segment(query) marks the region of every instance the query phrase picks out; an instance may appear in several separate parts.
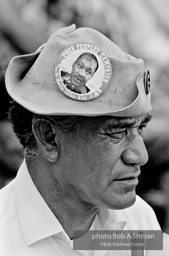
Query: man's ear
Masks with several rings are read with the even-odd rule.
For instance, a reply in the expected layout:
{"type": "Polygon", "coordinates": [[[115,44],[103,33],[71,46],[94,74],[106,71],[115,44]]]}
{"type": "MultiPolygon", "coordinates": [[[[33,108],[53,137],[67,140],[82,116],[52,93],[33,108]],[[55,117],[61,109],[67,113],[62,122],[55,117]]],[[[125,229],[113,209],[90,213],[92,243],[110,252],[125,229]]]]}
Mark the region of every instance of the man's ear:
{"type": "Polygon", "coordinates": [[[38,145],[41,150],[42,154],[51,162],[56,162],[58,158],[59,150],[59,141],[58,143],[56,132],[55,134],[54,124],[53,122],[47,119],[42,119],[38,118],[33,122],[32,129],[38,145]]]}

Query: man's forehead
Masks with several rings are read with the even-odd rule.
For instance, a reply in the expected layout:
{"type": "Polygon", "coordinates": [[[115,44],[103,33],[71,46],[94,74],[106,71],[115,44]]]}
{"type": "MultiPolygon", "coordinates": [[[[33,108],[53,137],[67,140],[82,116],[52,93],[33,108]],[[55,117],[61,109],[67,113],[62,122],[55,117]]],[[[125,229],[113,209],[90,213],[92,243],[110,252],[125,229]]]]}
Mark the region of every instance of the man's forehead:
{"type": "Polygon", "coordinates": [[[80,129],[85,130],[89,132],[90,131],[95,132],[99,130],[118,128],[122,128],[140,125],[142,123],[146,123],[150,121],[153,115],[147,114],[143,115],[134,117],[112,117],[108,116],[92,117],[83,117],[81,120],[81,122],[80,129]]]}
{"type": "Polygon", "coordinates": [[[103,128],[111,127],[113,128],[117,128],[128,127],[139,124],[145,122],[149,122],[152,117],[150,114],[144,114],[146,115],[142,115],[134,117],[106,117],[103,123],[102,124],[103,128]]]}
{"type": "Polygon", "coordinates": [[[96,61],[92,56],[91,56],[85,55],[81,57],[78,59],[78,62],[85,62],[86,64],[86,62],[91,64],[92,62],[92,64],[97,62],[96,61]]]}
{"type": "Polygon", "coordinates": [[[88,60],[89,61],[94,60],[94,57],[91,56],[87,54],[85,54],[81,56],[80,55],[79,60],[88,60]]]}

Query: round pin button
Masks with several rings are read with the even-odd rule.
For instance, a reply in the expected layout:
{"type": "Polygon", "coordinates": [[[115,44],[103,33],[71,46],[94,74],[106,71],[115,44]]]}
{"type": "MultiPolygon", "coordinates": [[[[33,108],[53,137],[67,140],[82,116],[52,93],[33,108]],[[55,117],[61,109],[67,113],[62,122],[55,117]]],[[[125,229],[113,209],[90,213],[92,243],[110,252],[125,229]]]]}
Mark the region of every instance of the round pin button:
{"type": "Polygon", "coordinates": [[[99,48],[91,44],[87,43],[80,44],[72,45],[62,51],[60,57],[60,64],[55,66],[55,74],[56,82],[61,91],[67,96],[75,100],[82,101],[86,101],[91,100],[100,96],[107,87],[109,85],[112,74],[112,70],[111,63],[108,57],[102,52],[101,52],[99,48]]]}

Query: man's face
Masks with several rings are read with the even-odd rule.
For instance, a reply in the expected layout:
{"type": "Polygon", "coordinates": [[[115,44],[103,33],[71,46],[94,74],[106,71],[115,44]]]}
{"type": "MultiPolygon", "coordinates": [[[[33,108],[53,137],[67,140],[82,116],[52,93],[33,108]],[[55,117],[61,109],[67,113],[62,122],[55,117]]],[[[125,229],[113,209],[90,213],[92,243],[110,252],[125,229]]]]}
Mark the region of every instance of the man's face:
{"type": "Polygon", "coordinates": [[[71,77],[71,83],[76,86],[85,86],[85,85],[93,76],[95,72],[97,65],[96,61],[91,57],[87,55],[85,56],[83,56],[74,63],[72,68],[71,77]]]}
{"type": "Polygon", "coordinates": [[[142,135],[143,129],[149,120],[149,116],[140,116],[136,118],[129,118],[117,119],[109,117],[86,118],[86,120],[76,134],[65,136],[65,141],[61,148],[62,154],[64,154],[64,162],[61,173],[63,186],[71,196],[71,198],[80,198],[81,201],[91,204],[97,207],[103,207],[115,209],[122,209],[131,206],[135,201],[136,196],[135,191],[136,186],[138,183],[138,177],[140,173],[140,166],[144,165],[147,162],[148,158],[147,152],[144,144],[142,135]]]}

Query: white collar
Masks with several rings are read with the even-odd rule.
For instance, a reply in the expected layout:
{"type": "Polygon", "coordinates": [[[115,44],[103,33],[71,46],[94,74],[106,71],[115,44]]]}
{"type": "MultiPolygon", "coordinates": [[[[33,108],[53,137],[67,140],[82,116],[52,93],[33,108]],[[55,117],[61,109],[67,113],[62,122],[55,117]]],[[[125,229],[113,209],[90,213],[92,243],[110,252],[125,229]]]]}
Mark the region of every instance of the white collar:
{"type": "Polygon", "coordinates": [[[28,246],[40,240],[51,236],[56,234],[60,232],[64,232],[63,227],[54,215],[37,189],[31,177],[27,168],[26,162],[24,161],[19,170],[15,181],[14,190],[14,197],[22,229],[25,241],[28,246]]]}

